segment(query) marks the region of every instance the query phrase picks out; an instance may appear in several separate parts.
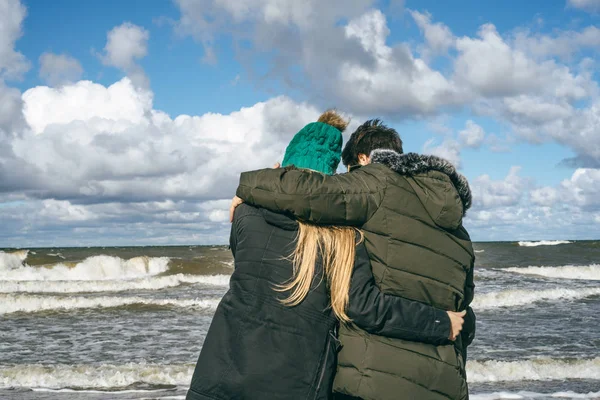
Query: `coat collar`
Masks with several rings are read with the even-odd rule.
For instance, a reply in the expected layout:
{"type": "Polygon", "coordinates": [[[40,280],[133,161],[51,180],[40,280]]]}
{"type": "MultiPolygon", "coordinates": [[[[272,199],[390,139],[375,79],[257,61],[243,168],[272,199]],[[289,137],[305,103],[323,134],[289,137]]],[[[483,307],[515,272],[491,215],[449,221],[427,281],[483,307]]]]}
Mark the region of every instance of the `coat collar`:
{"type": "Polygon", "coordinates": [[[472,194],[467,179],[462,175],[457,172],[455,167],[448,161],[439,157],[431,155],[424,155],[413,153],[400,154],[392,150],[383,149],[373,150],[370,157],[372,163],[377,163],[385,165],[401,175],[410,176],[426,173],[430,171],[437,171],[447,175],[457,191],[463,204],[463,216],[472,204],[472,194]]]}

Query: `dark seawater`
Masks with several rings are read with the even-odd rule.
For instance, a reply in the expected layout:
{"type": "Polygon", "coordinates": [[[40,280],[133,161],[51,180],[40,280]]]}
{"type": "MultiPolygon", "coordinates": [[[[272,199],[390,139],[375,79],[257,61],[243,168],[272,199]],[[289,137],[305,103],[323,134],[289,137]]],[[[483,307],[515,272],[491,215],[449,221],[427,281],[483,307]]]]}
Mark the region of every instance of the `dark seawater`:
{"type": "MultiPolygon", "coordinates": [[[[121,247],[26,249],[5,249],[0,252],[0,399],[183,399],[197,358],[217,304],[226,290],[234,263],[227,247],[180,246],[176,247],[121,247]]],[[[475,309],[478,316],[477,338],[470,349],[467,367],[472,399],[600,399],[600,240],[567,243],[476,243],[477,256],[475,309]]]]}

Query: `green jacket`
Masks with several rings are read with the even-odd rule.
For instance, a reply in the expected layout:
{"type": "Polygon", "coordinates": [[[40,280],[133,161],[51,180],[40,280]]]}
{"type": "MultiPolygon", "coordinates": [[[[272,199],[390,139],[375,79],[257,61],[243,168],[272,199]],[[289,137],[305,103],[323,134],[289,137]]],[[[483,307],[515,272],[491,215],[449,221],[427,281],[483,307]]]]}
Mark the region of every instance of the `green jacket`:
{"type": "MultiPolygon", "coordinates": [[[[473,277],[474,255],[469,235],[462,225],[462,218],[471,204],[471,193],[466,179],[457,173],[453,166],[443,159],[411,153],[402,155],[388,150],[379,150],[372,153],[372,163],[346,174],[328,176],[304,170],[272,169],[243,173],[236,194],[247,202],[277,212],[291,213],[302,220],[320,224],[357,226],[363,230],[374,274],[382,291],[425,303],[442,309],[458,311],[465,310],[472,301],[474,292],[473,277]]],[[[380,400],[395,399],[468,399],[465,368],[466,346],[472,341],[474,334],[474,321],[467,321],[464,333],[456,342],[438,346],[372,335],[351,326],[340,328],[340,337],[343,347],[339,355],[335,391],[367,399],[380,400]]]]}

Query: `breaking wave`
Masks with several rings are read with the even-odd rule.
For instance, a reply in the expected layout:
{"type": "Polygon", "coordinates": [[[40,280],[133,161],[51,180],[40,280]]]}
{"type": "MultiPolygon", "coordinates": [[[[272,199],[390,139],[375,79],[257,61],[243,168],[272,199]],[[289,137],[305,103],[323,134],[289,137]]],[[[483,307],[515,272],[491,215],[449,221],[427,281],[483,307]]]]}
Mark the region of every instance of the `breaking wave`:
{"type": "Polygon", "coordinates": [[[554,380],[575,379],[588,379],[593,380],[600,379],[600,358],[582,360],[539,359],[514,361],[469,361],[467,366],[468,378],[469,382],[490,382],[531,380],[536,381],[554,380]]]}
{"type": "Polygon", "coordinates": [[[600,288],[565,289],[557,288],[556,289],[540,290],[535,291],[527,290],[510,290],[480,294],[476,296],[472,307],[476,310],[481,310],[515,306],[527,305],[535,302],[544,301],[553,301],[562,299],[567,300],[575,300],[600,295],[600,288]]]}
{"type": "Polygon", "coordinates": [[[25,281],[41,280],[48,281],[81,281],[123,279],[133,279],[156,275],[167,271],[170,259],[167,257],[136,257],[126,260],[118,257],[103,255],[88,257],[83,261],[72,266],[60,263],[50,267],[33,267],[23,263],[27,257],[27,251],[12,253],[0,252],[0,280],[25,281]]]}
{"type": "Polygon", "coordinates": [[[2,294],[0,297],[0,315],[20,312],[31,313],[47,311],[59,311],[94,308],[112,308],[136,305],[141,305],[159,307],[173,307],[206,309],[214,311],[218,305],[220,299],[192,299],[188,300],[172,299],[152,299],[141,297],[112,297],[108,296],[90,297],[66,297],[44,296],[13,294],[2,294]]]}
{"type": "Polygon", "coordinates": [[[558,267],[540,267],[532,266],[524,268],[507,268],[503,270],[520,274],[541,276],[551,278],[560,278],[586,280],[600,280],[600,265],[597,264],[593,264],[588,266],[574,266],[570,265],[558,267]]]}
{"type": "Polygon", "coordinates": [[[557,245],[574,243],[570,241],[560,240],[550,241],[546,241],[542,240],[544,241],[522,241],[518,242],[519,246],[526,247],[548,246],[552,246],[557,245]]]}
{"type": "Polygon", "coordinates": [[[580,393],[576,393],[571,391],[550,393],[540,393],[525,391],[521,391],[519,392],[500,392],[480,394],[472,394],[468,397],[472,400],[497,400],[516,399],[514,400],[523,399],[534,399],[538,398],[543,399],[551,398],[564,399],[600,399],[600,392],[580,393]]]}
{"type": "MultiPolygon", "coordinates": [[[[167,385],[188,386],[194,369],[194,364],[183,364],[167,365],[146,363],[142,364],[131,363],[119,365],[50,365],[32,364],[0,367],[0,388],[38,388],[61,389],[73,388],[82,389],[110,389],[129,388],[133,385],[167,385]]],[[[511,361],[470,361],[467,367],[469,381],[474,383],[533,380],[537,381],[575,379],[600,379],[600,358],[573,361],[554,359],[546,359],[511,361]]]]}
{"type": "Polygon", "coordinates": [[[26,259],[28,255],[29,250],[20,250],[13,252],[8,252],[0,251],[0,275],[3,270],[10,270],[17,269],[23,266],[23,263],[26,259]]]}
{"type": "Polygon", "coordinates": [[[174,287],[184,284],[201,284],[227,287],[230,277],[229,275],[193,275],[177,274],[167,276],[151,277],[133,280],[72,281],[49,281],[42,283],[39,281],[0,281],[0,293],[75,293],[118,292],[132,290],[157,290],[174,287]]]}
{"type": "Polygon", "coordinates": [[[132,363],[123,365],[42,365],[38,364],[20,365],[8,367],[0,367],[0,387],[5,388],[15,387],[30,388],[52,388],[57,389],[70,388],[109,389],[125,388],[131,385],[138,384],[163,385],[189,385],[195,364],[168,365],[150,364],[136,364],[132,363]]]}

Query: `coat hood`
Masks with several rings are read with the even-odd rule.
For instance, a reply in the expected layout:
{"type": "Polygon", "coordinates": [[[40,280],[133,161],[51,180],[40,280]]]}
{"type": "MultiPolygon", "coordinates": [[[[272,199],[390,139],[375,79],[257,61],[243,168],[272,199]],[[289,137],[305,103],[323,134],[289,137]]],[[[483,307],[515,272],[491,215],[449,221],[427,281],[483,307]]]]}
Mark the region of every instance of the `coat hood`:
{"type": "Polygon", "coordinates": [[[456,171],[455,167],[448,161],[439,157],[430,155],[423,155],[414,153],[400,154],[392,150],[374,150],[371,154],[371,162],[385,165],[401,175],[414,178],[409,182],[429,214],[438,226],[448,229],[455,229],[460,226],[467,210],[471,207],[472,197],[467,179],[456,171]]]}
{"type": "Polygon", "coordinates": [[[288,231],[294,231],[299,229],[299,225],[297,221],[291,217],[287,215],[273,212],[266,209],[261,208],[260,211],[264,219],[269,224],[288,231]]]}

